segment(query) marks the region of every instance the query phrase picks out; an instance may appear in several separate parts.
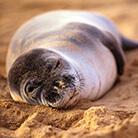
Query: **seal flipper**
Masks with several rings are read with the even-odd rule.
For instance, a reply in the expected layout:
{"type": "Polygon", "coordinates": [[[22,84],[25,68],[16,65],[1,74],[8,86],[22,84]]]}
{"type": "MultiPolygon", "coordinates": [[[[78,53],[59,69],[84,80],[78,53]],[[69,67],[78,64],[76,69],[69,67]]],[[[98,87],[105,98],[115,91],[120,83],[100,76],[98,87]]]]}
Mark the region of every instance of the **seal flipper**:
{"type": "Polygon", "coordinates": [[[133,49],[138,48],[138,42],[135,42],[128,39],[124,37],[120,38],[122,39],[122,48],[125,50],[129,50],[133,49]]]}
{"type": "Polygon", "coordinates": [[[121,75],[123,74],[124,70],[125,60],[126,62],[125,57],[123,50],[121,46],[117,41],[115,38],[110,32],[104,31],[100,37],[101,42],[108,48],[110,49],[114,56],[116,60],[117,64],[118,74],[121,75]]]}

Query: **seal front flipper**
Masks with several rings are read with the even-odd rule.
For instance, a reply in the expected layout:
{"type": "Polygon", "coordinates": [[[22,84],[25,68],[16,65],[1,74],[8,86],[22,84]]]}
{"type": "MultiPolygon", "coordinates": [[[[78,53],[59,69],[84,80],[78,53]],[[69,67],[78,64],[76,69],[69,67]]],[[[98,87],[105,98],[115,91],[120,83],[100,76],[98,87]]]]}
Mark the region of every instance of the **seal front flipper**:
{"type": "Polygon", "coordinates": [[[100,39],[103,44],[110,49],[113,54],[115,58],[117,63],[118,73],[120,75],[122,75],[124,71],[125,60],[125,56],[123,50],[121,46],[121,44],[119,44],[115,38],[110,32],[105,31],[101,34],[103,35],[100,35],[100,39]]]}

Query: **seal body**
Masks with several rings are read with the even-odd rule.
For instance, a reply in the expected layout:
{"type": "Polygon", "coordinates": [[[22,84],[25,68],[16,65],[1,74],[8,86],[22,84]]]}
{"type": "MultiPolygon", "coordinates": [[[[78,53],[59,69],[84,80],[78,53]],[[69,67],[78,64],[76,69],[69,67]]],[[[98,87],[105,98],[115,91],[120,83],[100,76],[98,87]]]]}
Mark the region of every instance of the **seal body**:
{"type": "Polygon", "coordinates": [[[7,66],[8,82],[10,89],[10,93],[14,100],[28,102],[32,104],[42,104],[49,106],[60,108],[65,108],[74,105],[78,100],[82,99],[95,100],[99,98],[107,92],[113,85],[116,80],[118,74],[122,74],[125,61],[124,54],[122,48],[122,39],[121,35],[115,25],[109,20],[103,16],[98,14],[80,11],[56,11],[43,14],[32,19],[26,23],[17,31],[12,40],[9,49],[7,57],[7,66]]]}

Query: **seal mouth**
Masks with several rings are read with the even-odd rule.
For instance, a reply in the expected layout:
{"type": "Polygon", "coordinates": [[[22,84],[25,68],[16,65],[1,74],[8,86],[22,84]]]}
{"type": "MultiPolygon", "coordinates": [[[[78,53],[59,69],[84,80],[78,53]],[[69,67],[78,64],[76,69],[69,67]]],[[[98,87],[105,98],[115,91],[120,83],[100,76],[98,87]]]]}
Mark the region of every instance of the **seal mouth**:
{"type": "Polygon", "coordinates": [[[57,108],[66,108],[70,106],[72,106],[77,103],[80,98],[80,96],[78,92],[75,92],[71,94],[71,91],[70,94],[65,94],[65,92],[61,93],[63,94],[59,94],[53,93],[50,94],[46,97],[45,98],[42,94],[41,98],[42,104],[46,106],[57,108]]]}
{"type": "Polygon", "coordinates": [[[45,97],[47,101],[49,101],[51,103],[56,103],[59,99],[60,101],[60,95],[57,93],[53,92],[51,93],[45,97]]]}

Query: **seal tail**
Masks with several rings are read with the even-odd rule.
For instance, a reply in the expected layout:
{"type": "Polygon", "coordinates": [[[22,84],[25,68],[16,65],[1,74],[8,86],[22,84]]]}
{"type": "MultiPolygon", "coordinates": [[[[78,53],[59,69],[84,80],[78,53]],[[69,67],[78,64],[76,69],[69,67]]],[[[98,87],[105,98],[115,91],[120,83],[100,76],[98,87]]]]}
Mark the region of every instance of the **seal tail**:
{"type": "Polygon", "coordinates": [[[138,48],[138,42],[135,42],[124,37],[122,37],[122,46],[124,50],[129,50],[133,49],[138,48]]]}

